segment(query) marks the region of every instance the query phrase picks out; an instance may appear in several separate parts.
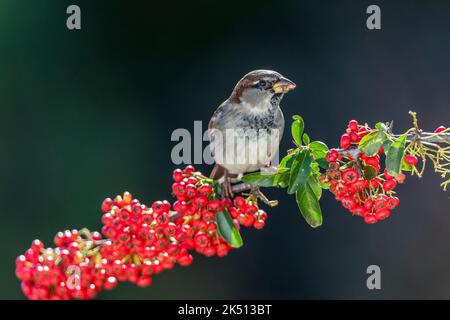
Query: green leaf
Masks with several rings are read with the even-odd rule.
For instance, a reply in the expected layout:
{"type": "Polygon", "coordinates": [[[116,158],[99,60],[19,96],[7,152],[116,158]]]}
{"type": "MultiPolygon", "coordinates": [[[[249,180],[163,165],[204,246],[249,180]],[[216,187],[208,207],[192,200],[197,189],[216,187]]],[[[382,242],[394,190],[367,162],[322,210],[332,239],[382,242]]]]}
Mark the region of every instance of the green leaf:
{"type": "Polygon", "coordinates": [[[289,176],[289,171],[285,173],[277,174],[277,175],[274,181],[274,183],[282,188],[286,188],[289,184],[289,180],[290,174],[289,176]]]}
{"type": "Polygon", "coordinates": [[[322,188],[319,182],[319,180],[317,176],[315,175],[311,175],[308,180],[307,184],[310,186],[314,193],[318,201],[319,199],[320,201],[322,194],[322,188]]]}
{"type": "Polygon", "coordinates": [[[279,165],[279,169],[282,168],[289,168],[289,170],[291,166],[294,158],[294,155],[292,154],[288,154],[282,159],[279,165]]]}
{"type": "Polygon", "coordinates": [[[253,184],[262,187],[271,187],[277,185],[274,181],[276,174],[265,173],[263,174],[259,172],[255,172],[253,173],[249,173],[242,177],[242,182],[253,184]]]}
{"type": "Polygon", "coordinates": [[[320,226],[322,223],[322,213],[319,202],[314,192],[309,184],[305,184],[307,185],[302,186],[297,190],[296,195],[296,201],[301,213],[309,225],[314,228],[320,226]]]}
{"type": "Polygon", "coordinates": [[[363,168],[363,172],[364,178],[368,181],[369,181],[375,178],[377,175],[376,169],[372,166],[368,165],[363,168]]]}
{"type": "Polygon", "coordinates": [[[229,243],[232,247],[237,248],[241,247],[243,245],[243,241],[241,236],[232,219],[228,211],[226,209],[216,214],[216,219],[219,235],[229,243]]]}
{"type": "Polygon", "coordinates": [[[289,172],[290,172],[290,168],[280,167],[279,167],[277,171],[277,174],[283,174],[289,172]]]}
{"type": "Polygon", "coordinates": [[[327,182],[321,183],[323,182],[319,182],[322,189],[327,190],[329,190],[331,186],[331,183],[327,182]]]}
{"type": "Polygon", "coordinates": [[[317,174],[321,173],[320,172],[320,168],[318,163],[314,161],[315,162],[312,162],[310,166],[312,170],[312,172],[316,173],[317,174]]]}
{"type": "Polygon", "coordinates": [[[222,194],[222,184],[220,183],[216,183],[214,187],[214,193],[216,194],[220,194],[218,195],[222,194]]]}
{"type": "Polygon", "coordinates": [[[309,145],[310,143],[310,138],[308,134],[306,133],[304,133],[303,136],[303,141],[305,145],[309,145]]]}
{"type": "Polygon", "coordinates": [[[322,169],[327,169],[328,167],[328,161],[324,158],[318,158],[320,159],[316,159],[316,161],[322,169]]]}
{"type": "Polygon", "coordinates": [[[386,156],[393,142],[390,140],[388,139],[384,141],[383,146],[384,152],[386,156]]]}
{"type": "Polygon", "coordinates": [[[296,115],[294,116],[293,117],[293,121],[294,120],[291,126],[291,128],[292,136],[297,145],[301,146],[300,145],[302,144],[301,139],[304,129],[304,121],[301,116],[296,115]]]}
{"type": "Polygon", "coordinates": [[[379,130],[380,131],[386,132],[388,129],[388,128],[385,123],[379,122],[377,124],[376,122],[375,128],[379,130]]]}
{"type": "Polygon", "coordinates": [[[406,162],[402,161],[401,168],[402,171],[406,171],[411,172],[413,170],[413,166],[405,163],[406,162]]]}
{"type": "Polygon", "coordinates": [[[375,131],[363,137],[359,144],[359,149],[363,152],[369,156],[373,156],[376,155],[380,148],[383,144],[387,137],[385,133],[381,131],[375,131]]]}
{"type": "Polygon", "coordinates": [[[317,159],[321,158],[325,158],[326,154],[327,154],[328,148],[326,144],[320,141],[314,141],[309,144],[310,151],[311,149],[314,158],[317,159]]]}
{"type": "Polygon", "coordinates": [[[300,186],[305,185],[309,176],[311,172],[311,167],[310,167],[312,159],[310,153],[306,150],[301,151],[295,158],[291,168],[290,175],[288,191],[289,194],[292,194],[296,192],[300,186]]]}
{"type": "Polygon", "coordinates": [[[405,151],[406,142],[407,134],[403,134],[403,135],[396,139],[392,144],[387,153],[386,160],[386,167],[389,174],[393,176],[397,176],[401,171],[401,167],[402,161],[405,151]]]}

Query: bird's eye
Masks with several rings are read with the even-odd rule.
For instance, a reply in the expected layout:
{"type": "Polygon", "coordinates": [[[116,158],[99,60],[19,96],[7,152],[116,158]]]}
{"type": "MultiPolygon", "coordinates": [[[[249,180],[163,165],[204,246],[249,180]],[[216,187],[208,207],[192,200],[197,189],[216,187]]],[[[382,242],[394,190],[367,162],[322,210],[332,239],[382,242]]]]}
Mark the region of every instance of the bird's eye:
{"type": "Polygon", "coordinates": [[[262,87],[266,87],[267,83],[265,80],[260,80],[259,82],[259,86],[262,87]]]}

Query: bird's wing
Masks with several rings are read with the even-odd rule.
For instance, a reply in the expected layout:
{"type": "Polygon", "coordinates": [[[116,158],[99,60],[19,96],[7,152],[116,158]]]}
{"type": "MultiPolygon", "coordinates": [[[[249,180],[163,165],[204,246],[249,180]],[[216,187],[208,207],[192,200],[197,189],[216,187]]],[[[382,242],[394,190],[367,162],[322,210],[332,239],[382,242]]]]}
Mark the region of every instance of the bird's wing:
{"type": "MultiPolygon", "coordinates": [[[[279,128],[280,132],[279,137],[279,142],[281,142],[283,136],[285,124],[285,121],[283,113],[281,109],[282,108],[279,108],[275,117],[275,127],[279,128]]],[[[273,154],[272,157],[274,156],[273,154]]]]}
{"type": "Polygon", "coordinates": [[[218,180],[224,176],[225,170],[223,167],[216,163],[213,169],[210,174],[210,178],[214,180],[218,180]]]}
{"type": "MultiPolygon", "coordinates": [[[[230,123],[228,120],[230,116],[234,111],[232,104],[227,100],[216,109],[210,121],[208,127],[208,134],[210,138],[210,145],[213,146],[217,143],[221,144],[226,143],[223,141],[215,141],[215,132],[223,130],[230,127],[230,123]]],[[[210,178],[216,180],[220,179],[224,174],[225,168],[216,163],[210,175],[210,178]]],[[[211,147],[211,151],[214,158],[214,147],[211,147]]],[[[222,139],[226,139],[223,136],[222,139]]]]}
{"type": "Polygon", "coordinates": [[[222,130],[228,128],[232,128],[232,126],[230,126],[230,122],[229,120],[233,118],[237,112],[236,107],[231,103],[227,100],[226,100],[219,106],[213,114],[209,123],[208,128],[209,129],[215,129],[222,130]]]}

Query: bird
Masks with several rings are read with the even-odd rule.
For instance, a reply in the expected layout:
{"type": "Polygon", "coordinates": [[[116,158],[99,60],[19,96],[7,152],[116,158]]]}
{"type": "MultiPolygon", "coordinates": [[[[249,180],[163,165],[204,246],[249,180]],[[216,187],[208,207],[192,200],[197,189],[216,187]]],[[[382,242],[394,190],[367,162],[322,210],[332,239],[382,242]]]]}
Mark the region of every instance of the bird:
{"type": "Polygon", "coordinates": [[[284,117],[279,104],[286,93],[296,88],[296,84],[275,71],[262,69],[252,71],[243,76],[236,84],[230,96],[216,109],[211,118],[208,127],[208,133],[210,140],[210,148],[212,156],[215,161],[215,165],[210,175],[211,179],[222,181],[223,197],[233,198],[231,183],[241,178],[243,174],[256,171],[268,166],[273,157],[277,154],[285,125],[284,117]]]}

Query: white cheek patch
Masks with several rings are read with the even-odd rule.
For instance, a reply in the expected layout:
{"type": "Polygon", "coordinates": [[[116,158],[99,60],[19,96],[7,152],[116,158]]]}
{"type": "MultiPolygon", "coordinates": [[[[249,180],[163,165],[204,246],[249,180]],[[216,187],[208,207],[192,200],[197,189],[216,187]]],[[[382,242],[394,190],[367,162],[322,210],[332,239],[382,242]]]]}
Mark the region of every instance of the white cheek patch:
{"type": "Polygon", "coordinates": [[[251,95],[243,95],[241,99],[241,108],[253,115],[259,115],[266,112],[270,109],[271,105],[271,96],[268,94],[263,94],[259,93],[261,94],[251,95]]]}

